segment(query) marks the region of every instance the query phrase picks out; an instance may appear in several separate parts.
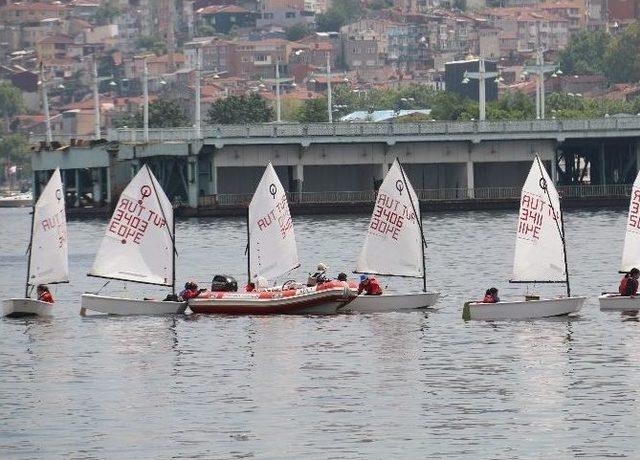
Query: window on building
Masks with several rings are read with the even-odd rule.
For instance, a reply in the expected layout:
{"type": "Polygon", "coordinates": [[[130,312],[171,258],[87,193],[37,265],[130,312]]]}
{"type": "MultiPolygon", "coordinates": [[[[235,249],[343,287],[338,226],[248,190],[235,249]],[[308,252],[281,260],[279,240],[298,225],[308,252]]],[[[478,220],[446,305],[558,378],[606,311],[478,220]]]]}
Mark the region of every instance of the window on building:
{"type": "Polygon", "coordinates": [[[285,18],[290,19],[295,18],[296,16],[295,12],[286,12],[285,14],[285,18]]]}

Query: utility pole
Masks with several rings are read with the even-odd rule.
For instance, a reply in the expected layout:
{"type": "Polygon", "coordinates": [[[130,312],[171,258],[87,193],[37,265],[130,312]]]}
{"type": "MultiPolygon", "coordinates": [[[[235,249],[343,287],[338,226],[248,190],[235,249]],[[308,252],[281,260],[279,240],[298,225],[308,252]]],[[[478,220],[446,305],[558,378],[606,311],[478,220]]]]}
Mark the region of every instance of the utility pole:
{"type": "Polygon", "coordinates": [[[277,122],[280,123],[281,121],[281,109],[280,86],[280,80],[279,63],[277,55],[276,57],[275,77],[276,79],[276,110],[277,122]]]}
{"type": "Polygon", "coordinates": [[[143,105],[144,103],[143,112],[143,125],[144,139],[145,143],[149,143],[149,105],[148,82],[149,77],[148,72],[147,59],[146,55],[143,59],[144,64],[143,73],[143,105]]]}
{"type": "Polygon", "coordinates": [[[486,121],[486,79],[499,77],[499,72],[487,72],[485,69],[485,62],[484,58],[479,58],[479,72],[465,72],[464,75],[463,83],[467,84],[470,79],[478,80],[479,92],[479,121],[486,121]]]}
{"type": "Polygon", "coordinates": [[[51,122],[50,118],[48,98],[46,83],[45,79],[45,75],[43,63],[41,61],[40,66],[40,76],[42,95],[43,108],[44,112],[45,120],[46,132],[47,146],[50,147],[53,141],[52,136],[51,122]]]}
{"type": "Polygon", "coordinates": [[[331,78],[330,54],[330,53],[331,52],[326,52],[326,59],[327,81],[327,97],[328,115],[328,119],[329,123],[333,123],[332,108],[332,101],[331,78]]]}
{"type": "Polygon", "coordinates": [[[544,119],[546,110],[545,105],[545,97],[544,74],[555,71],[557,66],[553,64],[544,64],[544,49],[540,46],[536,52],[536,65],[532,66],[525,66],[524,70],[530,73],[533,73],[537,75],[536,84],[536,119],[544,119]]]}
{"type": "Polygon", "coordinates": [[[97,59],[94,51],[93,60],[93,87],[94,107],[95,139],[97,140],[101,139],[101,116],[100,109],[99,92],[98,83],[99,85],[97,66],[97,59]]]}
{"type": "Polygon", "coordinates": [[[201,50],[198,46],[196,49],[196,58],[195,81],[195,108],[194,115],[195,121],[194,125],[196,132],[196,136],[198,139],[201,138],[201,75],[201,50]]]}

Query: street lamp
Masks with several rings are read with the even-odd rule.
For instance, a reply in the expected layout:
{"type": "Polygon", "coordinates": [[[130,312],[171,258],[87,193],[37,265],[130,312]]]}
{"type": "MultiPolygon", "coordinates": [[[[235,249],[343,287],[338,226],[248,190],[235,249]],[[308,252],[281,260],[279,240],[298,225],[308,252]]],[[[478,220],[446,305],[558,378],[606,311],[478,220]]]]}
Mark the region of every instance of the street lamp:
{"type": "Polygon", "coordinates": [[[544,73],[555,72],[556,76],[558,73],[556,70],[557,66],[554,64],[544,64],[544,50],[540,47],[536,53],[536,64],[533,66],[525,66],[525,71],[536,74],[537,75],[536,90],[536,115],[537,119],[545,119],[545,98],[544,73]]]}
{"type": "Polygon", "coordinates": [[[479,94],[479,117],[480,121],[485,121],[486,117],[486,99],[485,94],[486,86],[486,79],[499,77],[499,72],[492,71],[488,73],[485,69],[485,62],[484,58],[480,58],[478,62],[479,64],[479,68],[478,72],[473,72],[465,71],[464,75],[463,84],[468,84],[471,79],[478,80],[479,94]]]}

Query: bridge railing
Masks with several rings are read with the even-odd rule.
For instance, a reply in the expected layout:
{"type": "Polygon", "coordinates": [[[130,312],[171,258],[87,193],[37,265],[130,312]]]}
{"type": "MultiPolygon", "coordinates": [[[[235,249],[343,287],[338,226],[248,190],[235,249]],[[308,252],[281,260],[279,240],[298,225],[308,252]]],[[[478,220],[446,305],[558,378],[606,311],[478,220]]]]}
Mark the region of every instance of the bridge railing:
{"type": "MultiPolygon", "coordinates": [[[[285,138],[351,136],[400,136],[462,134],[471,134],[551,132],[640,130],[640,116],[575,120],[539,120],[517,121],[438,121],[414,123],[373,122],[347,123],[342,122],[332,123],[273,123],[238,125],[223,125],[203,126],[199,133],[193,127],[149,129],[149,141],[154,142],[187,141],[203,138],[218,138],[222,139],[243,138],[285,138]]],[[[143,129],[120,128],[109,131],[108,140],[126,142],[144,142],[144,133],[143,129]]]]}
{"type": "MultiPolygon", "coordinates": [[[[470,200],[518,200],[521,192],[521,187],[481,187],[472,189],[466,188],[452,188],[415,190],[420,201],[447,201],[470,200]]],[[[371,189],[366,191],[334,191],[312,192],[287,192],[289,203],[312,204],[320,204],[373,203],[377,193],[371,189]]],[[[581,185],[557,186],[560,197],[567,198],[621,198],[630,196],[632,184],[613,184],[611,185],[581,185]]],[[[227,206],[247,206],[251,200],[253,194],[219,194],[199,197],[199,206],[204,207],[227,206]]]]}

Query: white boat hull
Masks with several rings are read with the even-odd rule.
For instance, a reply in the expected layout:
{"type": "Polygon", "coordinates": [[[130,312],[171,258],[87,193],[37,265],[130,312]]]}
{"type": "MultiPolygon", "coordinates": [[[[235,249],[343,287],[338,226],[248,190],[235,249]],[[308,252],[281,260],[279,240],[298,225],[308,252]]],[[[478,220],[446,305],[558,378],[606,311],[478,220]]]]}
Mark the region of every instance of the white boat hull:
{"type": "Polygon", "coordinates": [[[53,304],[50,303],[28,298],[13,298],[11,299],[3,300],[3,316],[41,316],[45,317],[49,316],[53,316],[53,304]]]}
{"type": "Polygon", "coordinates": [[[81,298],[81,314],[88,310],[100,313],[114,315],[158,315],[183,314],[187,306],[186,302],[176,302],[156,300],[147,300],[95,295],[96,294],[83,294],[81,298]]]}
{"type": "Polygon", "coordinates": [[[600,309],[602,311],[640,311],[640,297],[622,296],[616,293],[607,293],[599,297],[600,309]]]}
{"type": "Polygon", "coordinates": [[[434,306],[439,297],[440,293],[424,292],[418,292],[416,293],[384,293],[378,296],[368,295],[360,295],[339,311],[346,312],[371,313],[411,310],[434,306]]]}
{"type": "Polygon", "coordinates": [[[566,297],[564,298],[503,302],[494,303],[468,302],[464,305],[463,314],[463,319],[468,320],[484,320],[488,321],[513,320],[526,320],[567,315],[578,312],[586,300],[586,297],[566,297]]]}

